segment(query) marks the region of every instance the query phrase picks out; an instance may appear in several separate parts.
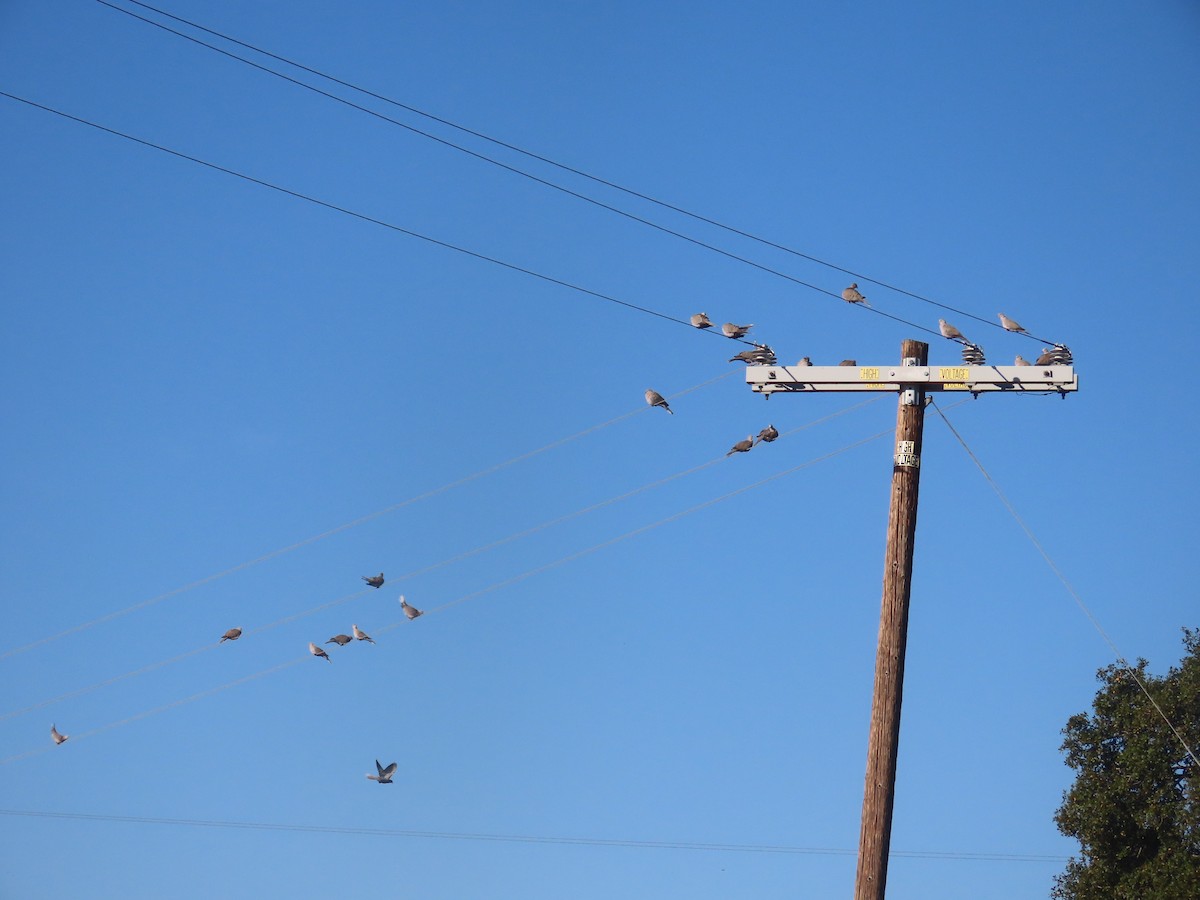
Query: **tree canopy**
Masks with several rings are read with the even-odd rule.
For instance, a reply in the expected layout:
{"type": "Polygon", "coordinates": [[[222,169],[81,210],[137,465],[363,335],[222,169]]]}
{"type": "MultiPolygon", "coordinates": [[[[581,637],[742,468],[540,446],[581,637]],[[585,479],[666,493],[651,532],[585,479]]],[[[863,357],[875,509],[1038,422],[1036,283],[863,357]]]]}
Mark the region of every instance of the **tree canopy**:
{"type": "Polygon", "coordinates": [[[1115,663],[1098,671],[1101,684],[1090,713],[1072,715],[1063,731],[1066,763],[1078,773],[1054,819],[1061,832],[1080,841],[1081,851],[1056,878],[1052,896],[1058,900],[1193,900],[1200,897],[1200,804],[1196,800],[1198,765],[1183,744],[1200,754],[1200,630],[1184,629],[1185,656],[1161,678],[1146,673],[1147,661],[1140,658],[1135,668],[1115,663]],[[1180,734],[1176,736],[1164,716],[1180,734]]]}

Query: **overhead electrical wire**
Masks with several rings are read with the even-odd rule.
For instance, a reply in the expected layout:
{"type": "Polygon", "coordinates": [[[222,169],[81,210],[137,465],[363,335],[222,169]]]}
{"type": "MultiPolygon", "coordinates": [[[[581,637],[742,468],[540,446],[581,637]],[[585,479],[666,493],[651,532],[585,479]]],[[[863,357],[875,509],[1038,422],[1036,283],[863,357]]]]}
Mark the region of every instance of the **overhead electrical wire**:
{"type": "MultiPolygon", "coordinates": [[[[786,469],[653,522],[507,578],[425,610],[424,615],[433,614],[513,585],[688,516],[794,473],[818,464],[893,433],[893,429],[886,429],[786,469]]],[[[282,670],[311,658],[305,654],[258,672],[96,728],[71,735],[71,741],[76,742],[216,694],[228,689],[282,670]]],[[[0,759],[0,766],[38,755],[54,748],[52,744],[0,759]]],[[[387,633],[412,622],[405,618],[373,630],[376,635],[387,633]]]]}
{"type": "MultiPolygon", "coordinates": [[[[368,522],[407,506],[466,484],[640,414],[650,411],[649,407],[643,406],[540,447],[393,504],[327,530],[126,607],[45,637],[0,653],[0,660],[22,653],[149,607],[181,594],[278,557],[368,522]]],[[[731,371],[670,395],[667,399],[675,399],[729,377],[735,372],[731,371]]]]}
{"type": "MultiPolygon", "coordinates": [[[[571,174],[725,231],[970,319],[1003,330],[1000,323],[932,299],[691,211],[461,125],[223,33],[137,0],[125,0],[136,6],[346,88],[571,174]]],[[[812,284],[595,199],[370,109],[221,48],[105,0],[95,0],[102,6],[143,22],[328,98],[403,128],[413,133],[594,205],[696,245],[839,300],[841,294],[812,284]]],[[[940,332],[872,307],[863,307],[872,312],[940,337],[940,332]]],[[[1056,343],[1025,332],[1017,332],[1033,340],[1048,344],[1056,343]]]]}
{"type": "Polygon", "coordinates": [[[1200,767],[1200,759],[1179,730],[1158,704],[1137,672],[1128,662],[1119,649],[1062,571],[1004,493],[998,484],[941,409],[934,403],[935,409],[947,427],[979,470],[1005,507],[1098,633],[1114,653],[1118,663],[1137,684],[1152,706],[1177,739],[1194,764],[1200,767]]]}
{"type": "MultiPolygon", "coordinates": [[[[196,819],[0,809],[1,816],[150,825],[159,825],[322,834],[471,841],[574,845],[647,849],[666,849],[717,852],[743,852],[785,854],[854,856],[858,851],[854,849],[805,847],[782,845],[699,842],[500,834],[380,828],[361,826],[305,825],[298,824],[196,819]]],[[[1052,855],[957,851],[918,851],[890,850],[890,856],[923,859],[1061,863],[1070,857],[1052,855]]]]}
{"type": "MultiPolygon", "coordinates": [[[[722,456],[662,478],[491,542],[408,572],[387,581],[389,585],[398,584],[535,534],[609,506],[725,461],[729,457],[722,456]]],[[[211,641],[201,646],[171,657],[38,702],[0,715],[0,721],[20,716],[61,702],[79,697],[127,679],[157,670],[219,647],[220,641],[211,641]]],[[[240,638],[249,638],[281,626],[374,593],[374,589],[369,587],[245,631],[240,638]]],[[[825,423],[883,399],[882,394],[780,433],[782,438],[825,423]]]]}

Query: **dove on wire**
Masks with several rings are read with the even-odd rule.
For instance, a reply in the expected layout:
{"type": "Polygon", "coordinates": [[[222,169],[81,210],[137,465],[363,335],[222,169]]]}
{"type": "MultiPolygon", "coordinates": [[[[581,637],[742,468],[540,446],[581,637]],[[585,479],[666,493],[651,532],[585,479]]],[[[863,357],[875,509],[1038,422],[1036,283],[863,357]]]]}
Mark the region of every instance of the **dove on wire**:
{"type": "Polygon", "coordinates": [[[339,646],[344,646],[355,639],[349,635],[343,634],[337,634],[324,643],[335,643],[339,646]]]}
{"type": "Polygon", "coordinates": [[[857,283],[853,283],[843,290],[841,294],[842,299],[851,304],[861,304],[870,307],[866,297],[857,289],[857,283]]]}
{"type": "Polygon", "coordinates": [[[772,442],[779,437],[779,432],[772,423],[760,431],[754,442],[772,442]]]}
{"type": "Polygon", "coordinates": [[[384,768],[376,759],[377,775],[366,774],[366,777],[371,780],[375,780],[380,784],[389,784],[393,783],[392,777],[397,769],[397,763],[394,762],[384,768]]]}
{"type": "Polygon", "coordinates": [[[691,325],[699,329],[704,329],[714,327],[712,322],[708,318],[706,312],[700,312],[702,313],[693,314],[690,318],[691,325]]]}
{"type": "Polygon", "coordinates": [[[966,342],[964,335],[954,326],[950,324],[944,319],[939,318],[939,329],[942,336],[948,339],[966,342]]]}
{"type": "Polygon", "coordinates": [[[735,453],[748,452],[755,443],[752,435],[748,435],[746,439],[738,442],[726,453],[727,458],[735,453]]]}
{"type": "Polygon", "coordinates": [[[723,324],[721,329],[723,334],[732,339],[743,338],[754,326],[753,324],[743,325],[738,325],[728,322],[723,324]]]}
{"type": "Polygon", "coordinates": [[[382,572],[377,576],[362,576],[362,579],[370,586],[374,588],[380,588],[384,583],[384,573],[382,572]]]}
{"type": "Polygon", "coordinates": [[[673,411],[670,408],[665,398],[657,392],[651,389],[647,389],[645,393],[646,402],[652,407],[662,407],[669,413],[673,415],[673,411]]]}
{"type": "Polygon", "coordinates": [[[54,724],[52,724],[50,735],[56,745],[61,745],[69,739],[69,736],[58,732],[54,724]]]}
{"type": "Polygon", "coordinates": [[[219,643],[223,642],[227,640],[234,641],[240,637],[242,633],[242,629],[239,626],[226,631],[219,641],[219,643]]]}
{"type": "Polygon", "coordinates": [[[322,648],[317,646],[314,642],[309,642],[309,647],[310,653],[316,657],[324,658],[331,663],[331,660],[327,653],[322,648]]]}
{"type": "Polygon", "coordinates": [[[373,639],[359,628],[355,623],[351,626],[355,640],[364,641],[364,640],[373,644],[375,643],[373,639]]]}
{"type": "Polygon", "coordinates": [[[422,613],[424,612],[408,604],[403,594],[400,598],[400,603],[405,615],[410,621],[424,614],[422,613]]]}
{"type": "Polygon", "coordinates": [[[1017,333],[1027,333],[1025,328],[1015,321],[1011,319],[1001,312],[998,314],[1002,327],[1007,331],[1017,333]]]}
{"type": "Polygon", "coordinates": [[[1015,358],[1014,363],[1015,366],[1027,366],[1031,365],[1024,357],[1018,354],[1015,358]]]}

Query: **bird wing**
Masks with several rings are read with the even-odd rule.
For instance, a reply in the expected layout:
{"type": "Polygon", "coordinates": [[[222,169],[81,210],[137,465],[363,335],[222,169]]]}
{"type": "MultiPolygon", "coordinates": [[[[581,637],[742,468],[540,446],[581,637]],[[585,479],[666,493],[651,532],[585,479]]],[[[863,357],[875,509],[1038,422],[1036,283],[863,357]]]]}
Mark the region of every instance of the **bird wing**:
{"type": "Polygon", "coordinates": [[[394,762],[385,768],[380,769],[381,776],[389,778],[396,772],[398,763],[394,762]]]}

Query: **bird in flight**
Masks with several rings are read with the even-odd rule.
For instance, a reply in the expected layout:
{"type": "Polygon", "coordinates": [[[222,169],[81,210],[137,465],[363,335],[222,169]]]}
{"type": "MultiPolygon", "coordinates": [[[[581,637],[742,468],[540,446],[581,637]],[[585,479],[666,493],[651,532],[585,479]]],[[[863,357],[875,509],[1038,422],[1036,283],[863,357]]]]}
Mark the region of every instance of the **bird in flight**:
{"type": "Polygon", "coordinates": [[[397,763],[393,762],[386,767],[382,766],[377,759],[375,762],[377,770],[377,775],[366,774],[366,777],[371,780],[375,780],[378,784],[389,784],[393,783],[392,778],[397,768],[397,763]]]}

